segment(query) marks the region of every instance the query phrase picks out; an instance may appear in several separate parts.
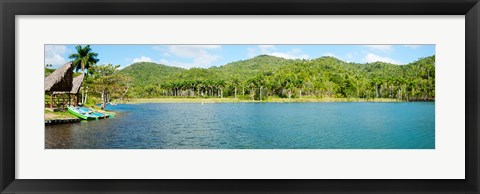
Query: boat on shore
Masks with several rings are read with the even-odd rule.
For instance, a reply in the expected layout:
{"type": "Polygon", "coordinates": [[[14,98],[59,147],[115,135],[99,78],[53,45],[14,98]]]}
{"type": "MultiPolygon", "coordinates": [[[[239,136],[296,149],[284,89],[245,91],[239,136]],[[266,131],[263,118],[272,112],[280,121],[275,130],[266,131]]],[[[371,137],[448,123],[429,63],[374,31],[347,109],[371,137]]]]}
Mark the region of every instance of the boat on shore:
{"type": "Polygon", "coordinates": [[[107,114],[105,114],[95,111],[92,109],[85,107],[79,106],[73,107],[75,106],[69,106],[68,108],[68,112],[82,119],[87,120],[91,120],[107,118],[110,116],[107,114]]]}

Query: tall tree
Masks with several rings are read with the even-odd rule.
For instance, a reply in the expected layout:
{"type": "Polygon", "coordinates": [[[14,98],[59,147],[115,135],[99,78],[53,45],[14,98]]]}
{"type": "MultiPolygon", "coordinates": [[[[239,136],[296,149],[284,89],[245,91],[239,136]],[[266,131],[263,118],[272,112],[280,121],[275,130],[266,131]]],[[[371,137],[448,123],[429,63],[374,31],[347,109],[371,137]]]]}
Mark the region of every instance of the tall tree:
{"type": "Polygon", "coordinates": [[[101,108],[104,109],[108,103],[110,103],[112,97],[115,97],[120,100],[124,98],[124,97],[128,91],[130,79],[128,76],[122,75],[117,73],[119,65],[107,64],[109,65],[92,65],[91,71],[92,75],[92,79],[91,88],[94,93],[100,94],[101,98],[101,108]]]}

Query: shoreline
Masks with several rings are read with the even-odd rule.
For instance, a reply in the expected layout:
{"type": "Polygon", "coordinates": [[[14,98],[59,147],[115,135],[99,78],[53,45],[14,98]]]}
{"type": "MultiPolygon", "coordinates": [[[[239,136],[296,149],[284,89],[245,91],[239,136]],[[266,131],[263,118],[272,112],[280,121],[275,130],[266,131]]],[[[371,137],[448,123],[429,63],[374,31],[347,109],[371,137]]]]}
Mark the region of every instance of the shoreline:
{"type": "MultiPolygon", "coordinates": [[[[383,98],[368,99],[356,98],[311,98],[307,97],[303,98],[288,99],[282,98],[271,98],[267,100],[261,100],[263,101],[255,100],[249,100],[229,98],[175,98],[170,97],[166,98],[138,98],[132,99],[128,101],[123,102],[119,102],[119,104],[132,104],[155,103],[294,103],[323,102],[384,102],[418,102],[416,101],[407,101],[395,99],[383,98]]],[[[424,102],[435,102],[431,100],[429,101],[421,101],[424,102]]]]}
{"type": "MultiPolygon", "coordinates": [[[[70,113],[66,110],[57,111],[53,111],[46,108],[44,108],[44,120],[45,122],[49,122],[57,120],[66,120],[79,119],[78,117],[70,113]]],[[[104,114],[108,114],[111,118],[115,117],[117,114],[116,112],[112,111],[110,111],[102,110],[97,107],[91,107],[87,106],[87,107],[92,108],[96,111],[104,114]]]]}

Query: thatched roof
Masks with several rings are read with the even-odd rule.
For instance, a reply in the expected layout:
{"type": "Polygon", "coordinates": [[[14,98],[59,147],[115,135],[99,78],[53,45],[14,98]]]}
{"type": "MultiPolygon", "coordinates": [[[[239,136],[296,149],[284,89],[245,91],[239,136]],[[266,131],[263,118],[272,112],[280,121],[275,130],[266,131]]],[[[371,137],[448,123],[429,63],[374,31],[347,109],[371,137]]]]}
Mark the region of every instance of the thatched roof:
{"type": "Polygon", "coordinates": [[[79,91],[83,83],[85,73],[84,75],[82,72],[82,74],[74,78],[73,79],[73,83],[72,90],[69,92],[72,94],[77,94],[79,91]]]}
{"type": "Polygon", "coordinates": [[[82,88],[84,78],[84,74],[82,74],[78,76],[73,78],[72,88],[71,91],[54,91],[53,94],[78,94],[80,90],[81,86],[82,88]]]}
{"type": "Polygon", "coordinates": [[[50,91],[62,91],[64,92],[71,91],[72,87],[72,81],[73,75],[72,62],[69,62],[57,69],[52,73],[44,79],[44,88],[45,92],[50,91]]]}

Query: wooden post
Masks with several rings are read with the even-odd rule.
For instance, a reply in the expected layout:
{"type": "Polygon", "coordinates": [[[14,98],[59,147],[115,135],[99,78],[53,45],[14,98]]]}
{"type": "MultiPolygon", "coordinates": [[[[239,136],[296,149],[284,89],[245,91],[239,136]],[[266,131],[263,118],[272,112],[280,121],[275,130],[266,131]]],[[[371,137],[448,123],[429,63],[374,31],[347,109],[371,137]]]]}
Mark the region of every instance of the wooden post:
{"type": "Polygon", "coordinates": [[[79,95],[77,92],[76,97],[76,102],[75,106],[78,106],[79,102],[79,95]]]}
{"type": "Polygon", "coordinates": [[[53,93],[51,90],[50,95],[50,108],[53,112],[53,93]]]}

